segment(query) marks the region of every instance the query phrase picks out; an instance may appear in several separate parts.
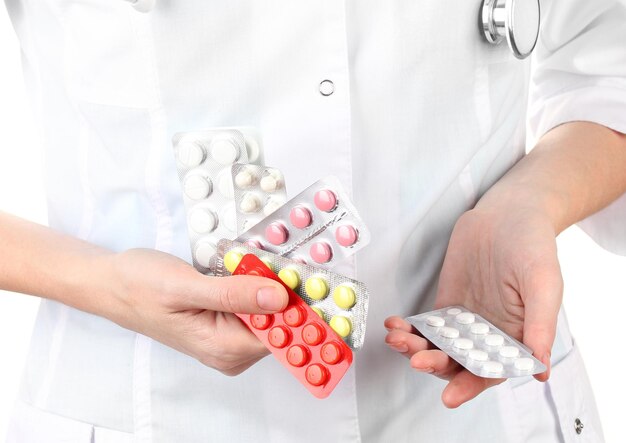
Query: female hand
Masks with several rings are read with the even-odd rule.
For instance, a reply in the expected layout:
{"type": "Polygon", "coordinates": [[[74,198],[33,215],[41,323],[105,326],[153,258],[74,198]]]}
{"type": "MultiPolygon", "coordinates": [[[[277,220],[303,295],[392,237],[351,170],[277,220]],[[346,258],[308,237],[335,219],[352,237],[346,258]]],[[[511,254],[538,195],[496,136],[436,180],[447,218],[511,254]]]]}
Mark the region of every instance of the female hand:
{"type": "Polygon", "coordinates": [[[109,305],[114,309],[107,309],[105,316],[124,327],[139,332],[193,357],[203,363],[227,375],[238,375],[270,352],[265,347],[233,313],[273,313],[283,310],[288,301],[287,293],[280,284],[270,279],[252,276],[209,277],[200,273],[187,263],[171,255],[149,249],[134,249],[110,257],[108,270],[110,274],[109,285],[111,294],[116,302],[109,305]]]}
{"type": "MultiPolygon", "coordinates": [[[[507,205],[491,206],[479,204],[476,209],[467,212],[458,220],[451,237],[441,273],[436,301],[436,308],[459,304],[485,317],[498,327],[530,347],[536,357],[549,367],[546,372],[535,377],[545,382],[549,375],[550,353],[555,334],[558,311],[561,305],[563,285],[557,255],[554,229],[550,221],[532,206],[511,208],[507,205]]],[[[399,316],[386,319],[385,325],[389,332],[386,338],[387,344],[410,359],[411,366],[419,371],[429,373],[449,381],[442,395],[443,403],[449,407],[456,407],[476,396],[486,389],[505,380],[481,378],[472,374],[420,336],[416,335],[413,327],[399,316]]]]}

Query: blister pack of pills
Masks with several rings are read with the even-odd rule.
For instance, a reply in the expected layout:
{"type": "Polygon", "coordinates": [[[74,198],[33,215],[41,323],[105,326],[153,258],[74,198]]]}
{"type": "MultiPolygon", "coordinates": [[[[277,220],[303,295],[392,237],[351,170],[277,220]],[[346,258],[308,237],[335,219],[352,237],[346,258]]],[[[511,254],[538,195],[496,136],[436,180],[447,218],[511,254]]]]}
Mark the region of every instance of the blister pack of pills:
{"type": "Polygon", "coordinates": [[[330,394],[350,367],[353,359],[352,351],[314,311],[255,255],[250,254],[244,256],[234,271],[233,275],[253,275],[267,277],[282,283],[289,295],[288,305],[283,312],[274,314],[236,314],[287,369],[316,397],[325,398],[330,394]]]}
{"type": "Polygon", "coordinates": [[[452,306],[406,318],[422,335],[472,373],[478,376],[486,378],[508,378],[538,374],[546,371],[546,366],[533,356],[531,350],[521,343],[499,329],[479,315],[472,312],[461,306],[452,306]]]}
{"type": "Polygon", "coordinates": [[[274,212],[287,201],[286,187],[283,174],[276,168],[251,164],[236,163],[232,167],[232,176],[234,191],[234,195],[237,218],[237,232],[241,234],[274,212]]]}
{"type": "MultiPolygon", "coordinates": [[[[250,144],[241,132],[233,129],[216,129],[212,130],[179,133],[173,136],[173,144],[178,174],[182,185],[194,266],[203,273],[207,271],[210,259],[214,255],[218,241],[223,238],[235,238],[237,234],[236,214],[231,169],[235,162],[247,162],[250,144]]],[[[253,151],[261,148],[257,142],[252,148],[253,154],[257,159],[261,152],[253,151]]]]}
{"type": "Polygon", "coordinates": [[[315,311],[352,349],[357,350],[361,348],[364,342],[368,303],[368,292],[366,286],[361,282],[333,272],[295,261],[291,259],[267,252],[239,242],[223,239],[218,244],[217,253],[211,263],[211,269],[216,276],[224,276],[232,274],[245,254],[254,254],[280,278],[282,282],[299,295],[301,299],[315,311]]]}
{"type": "Polygon", "coordinates": [[[246,242],[259,248],[282,256],[286,256],[314,264],[319,267],[330,268],[343,259],[353,254],[369,242],[370,234],[336,177],[327,177],[313,184],[274,212],[271,216],[267,217],[237,238],[241,242],[246,242]]]}

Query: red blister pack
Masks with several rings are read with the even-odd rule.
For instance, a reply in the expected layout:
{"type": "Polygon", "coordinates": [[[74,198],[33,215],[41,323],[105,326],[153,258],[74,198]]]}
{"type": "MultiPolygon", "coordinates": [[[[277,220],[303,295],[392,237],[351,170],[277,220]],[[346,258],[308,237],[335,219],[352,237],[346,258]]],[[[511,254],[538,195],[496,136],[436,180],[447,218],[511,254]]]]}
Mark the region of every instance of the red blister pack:
{"type": "Polygon", "coordinates": [[[273,279],[281,283],[289,294],[289,303],[283,312],[274,314],[236,314],[287,369],[316,397],[324,398],[329,395],[347,371],[353,360],[352,351],[338,335],[292,290],[283,283],[259,258],[252,254],[244,256],[233,275],[255,275],[273,279]]]}

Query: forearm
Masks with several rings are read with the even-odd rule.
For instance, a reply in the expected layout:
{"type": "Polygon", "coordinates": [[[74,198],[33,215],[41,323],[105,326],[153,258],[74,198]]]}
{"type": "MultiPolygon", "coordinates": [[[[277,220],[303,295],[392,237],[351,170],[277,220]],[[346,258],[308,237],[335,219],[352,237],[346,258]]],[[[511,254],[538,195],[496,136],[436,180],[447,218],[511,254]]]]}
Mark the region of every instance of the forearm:
{"type": "Polygon", "coordinates": [[[91,313],[103,314],[112,311],[113,298],[103,296],[106,285],[106,276],[110,266],[112,252],[45,227],[4,213],[0,213],[0,249],[2,256],[0,260],[0,288],[7,290],[49,298],[91,313]]]}
{"type": "Polygon", "coordinates": [[[626,135],[620,134],[600,125],[586,122],[573,122],[555,128],[545,135],[531,152],[519,162],[484,195],[477,205],[479,209],[487,209],[497,207],[501,209],[520,207],[531,208],[548,218],[552,224],[556,234],[604,207],[617,198],[626,191],[626,135]]]}

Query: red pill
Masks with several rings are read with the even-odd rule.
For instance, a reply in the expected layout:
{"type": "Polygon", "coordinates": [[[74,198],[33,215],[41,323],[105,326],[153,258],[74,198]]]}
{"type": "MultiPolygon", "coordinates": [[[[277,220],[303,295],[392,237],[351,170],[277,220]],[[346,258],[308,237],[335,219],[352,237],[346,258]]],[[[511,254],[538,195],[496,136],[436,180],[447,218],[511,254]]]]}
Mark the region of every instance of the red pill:
{"type": "Polygon", "coordinates": [[[316,242],[310,247],[309,253],[312,259],[317,263],[321,264],[329,262],[332,258],[332,247],[328,243],[324,242],[316,242]]]}
{"type": "Polygon", "coordinates": [[[328,372],[326,368],[320,364],[313,364],[306,368],[305,375],[306,380],[312,385],[319,386],[325,384],[328,379],[328,372]]]}
{"type": "Polygon", "coordinates": [[[274,222],[267,226],[265,232],[265,236],[268,241],[274,245],[279,245],[283,244],[287,241],[288,237],[288,231],[282,223],[278,222],[274,222]]]}
{"type": "Polygon", "coordinates": [[[283,313],[283,318],[286,324],[292,327],[297,327],[303,324],[305,320],[306,316],[305,310],[302,306],[294,305],[287,308],[283,313]]]}
{"type": "Polygon", "coordinates": [[[300,367],[305,365],[310,359],[310,354],[308,350],[304,346],[300,345],[294,345],[288,349],[287,354],[287,361],[293,366],[300,367]]]}
{"type": "Polygon", "coordinates": [[[243,243],[246,245],[246,246],[259,249],[264,249],[262,245],[258,240],[250,239],[243,243]]]}
{"type": "Polygon", "coordinates": [[[343,358],[343,354],[341,346],[336,342],[330,342],[323,345],[321,349],[321,357],[323,361],[329,364],[333,365],[338,363],[343,358]]]}
{"type": "Polygon", "coordinates": [[[273,322],[273,315],[258,314],[250,315],[250,322],[252,326],[256,329],[263,330],[267,329],[273,322]]]}
{"type": "Polygon", "coordinates": [[[271,329],[268,334],[268,340],[271,345],[277,348],[283,348],[288,345],[291,339],[291,333],[286,327],[281,325],[282,326],[276,326],[271,329]]]}
{"type": "Polygon", "coordinates": [[[299,229],[303,229],[309,227],[312,222],[312,215],[309,209],[303,206],[299,205],[291,209],[289,217],[292,225],[299,229]]]}
{"type": "Polygon", "coordinates": [[[308,323],[302,330],[302,338],[304,342],[311,346],[315,346],[319,344],[324,340],[325,336],[325,331],[322,326],[316,323],[308,323]]]}
{"type": "Polygon", "coordinates": [[[353,225],[342,225],[337,228],[335,232],[335,238],[337,242],[342,246],[347,247],[351,247],[357,242],[358,238],[358,232],[353,225]]]}
{"type": "Polygon", "coordinates": [[[336,195],[332,190],[324,189],[317,192],[314,196],[314,202],[316,207],[320,210],[326,212],[331,212],[336,208],[337,204],[337,199],[336,195]]]}

